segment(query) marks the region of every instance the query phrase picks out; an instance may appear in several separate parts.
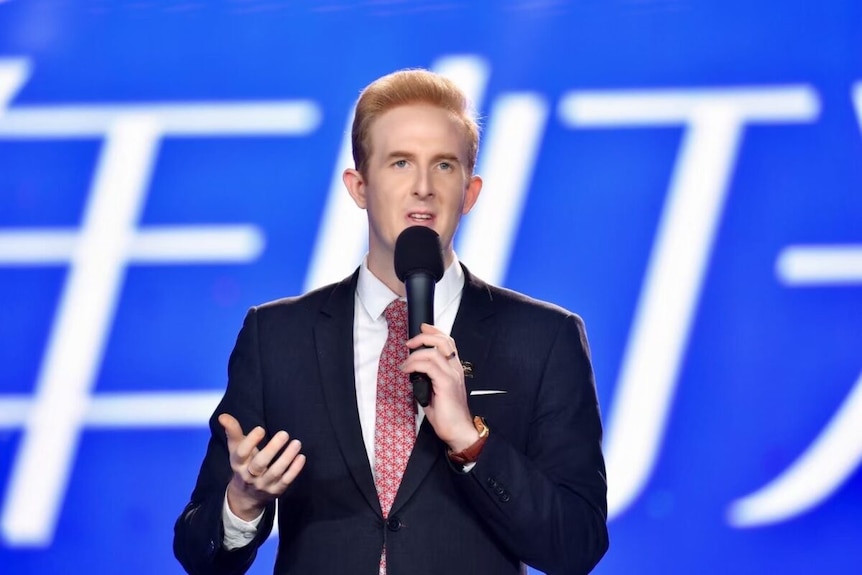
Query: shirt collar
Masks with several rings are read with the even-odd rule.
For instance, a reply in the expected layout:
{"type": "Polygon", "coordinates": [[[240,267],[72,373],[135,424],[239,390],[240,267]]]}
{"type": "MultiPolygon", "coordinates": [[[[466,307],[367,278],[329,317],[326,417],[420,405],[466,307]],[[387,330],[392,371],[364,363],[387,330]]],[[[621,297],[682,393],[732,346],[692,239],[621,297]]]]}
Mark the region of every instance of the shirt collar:
{"type": "MultiPolygon", "coordinates": [[[[357,288],[357,298],[370,317],[376,321],[381,318],[386,307],[394,300],[400,297],[390,289],[367,268],[367,256],[360,267],[357,288]]],[[[435,316],[439,314],[457,299],[464,285],[465,279],[463,270],[455,254],[452,262],[445,271],[443,278],[436,284],[435,289],[434,302],[435,316]]]]}

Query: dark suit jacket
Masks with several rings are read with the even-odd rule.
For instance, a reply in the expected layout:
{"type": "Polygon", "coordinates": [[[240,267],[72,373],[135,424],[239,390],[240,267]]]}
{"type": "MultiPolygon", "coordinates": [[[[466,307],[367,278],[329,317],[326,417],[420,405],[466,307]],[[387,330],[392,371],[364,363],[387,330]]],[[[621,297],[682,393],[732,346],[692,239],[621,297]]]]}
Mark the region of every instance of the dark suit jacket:
{"type": "Polygon", "coordinates": [[[279,547],[274,573],[308,575],[376,575],[382,548],[386,544],[389,575],[521,574],[522,562],[550,574],[587,574],[607,550],[605,469],[601,449],[601,424],[587,342],[581,319],[560,308],[481,282],[467,272],[462,299],[452,330],[461,360],[472,364],[472,377],[466,378],[471,412],[485,417],[491,433],[474,468],[466,474],[450,464],[445,448],[426,419],[423,423],[388,520],[384,522],[362,438],[355,393],[352,330],[357,275],[300,297],[281,300],[250,309],[230,359],[228,388],[210,423],[212,435],[194,492],[175,526],[174,552],[189,574],[243,574],[271,530],[275,505],[267,509],[256,539],[245,548],[227,552],[223,547],[222,504],[231,473],[224,433],[215,417],[225,411],[237,417],[246,433],[259,424],[271,434],[283,429],[302,442],[307,461],[304,470],[279,500],[279,547]],[[499,390],[504,394],[476,394],[483,390],[499,390]]]}

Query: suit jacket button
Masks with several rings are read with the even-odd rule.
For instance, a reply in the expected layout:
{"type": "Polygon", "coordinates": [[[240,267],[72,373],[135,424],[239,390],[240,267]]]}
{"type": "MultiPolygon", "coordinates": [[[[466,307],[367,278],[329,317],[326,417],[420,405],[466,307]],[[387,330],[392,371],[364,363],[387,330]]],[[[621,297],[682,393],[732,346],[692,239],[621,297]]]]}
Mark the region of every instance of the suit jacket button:
{"type": "Polygon", "coordinates": [[[400,530],[402,526],[402,522],[398,516],[392,516],[387,521],[387,528],[391,531],[396,531],[400,530]]]}
{"type": "Polygon", "coordinates": [[[508,493],[504,493],[499,497],[500,501],[505,503],[506,502],[510,501],[511,498],[509,494],[508,493]]]}

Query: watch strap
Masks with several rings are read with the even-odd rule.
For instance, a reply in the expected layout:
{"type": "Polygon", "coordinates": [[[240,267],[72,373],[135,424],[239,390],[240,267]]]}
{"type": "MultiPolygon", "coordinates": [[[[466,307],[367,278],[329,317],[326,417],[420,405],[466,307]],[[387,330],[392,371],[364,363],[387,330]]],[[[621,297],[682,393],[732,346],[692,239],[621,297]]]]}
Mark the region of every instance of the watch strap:
{"type": "Polygon", "coordinates": [[[486,442],[490,431],[483,418],[479,416],[475,416],[473,422],[476,429],[479,433],[479,439],[471,445],[464,449],[458,452],[448,451],[447,455],[451,461],[462,466],[476,461],[486,442]]]}

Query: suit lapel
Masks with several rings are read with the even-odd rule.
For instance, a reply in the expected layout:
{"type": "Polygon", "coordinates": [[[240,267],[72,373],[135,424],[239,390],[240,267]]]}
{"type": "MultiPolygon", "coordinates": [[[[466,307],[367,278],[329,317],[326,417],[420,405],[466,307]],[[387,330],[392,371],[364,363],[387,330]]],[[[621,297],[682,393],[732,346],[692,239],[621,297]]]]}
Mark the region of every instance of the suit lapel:
{"type": "Polygon", "coordinates": [[[353,328],[355,295],[358,271],[334,288],[327,302],[321,310],[320,318],[314,328],[315,340],[323,393],[332,425],[334,429],[339,448],[354,480],[370,506],[382,515],[376,489],[362,436],[357,404],[353,355],[353,328]]]}
{"type": "MultiPolygon", "coordinates": [[[[451,334],[456,343],[461,361],[468,361],[475,366],[486,365],[485,359],[488,354],[493,326],[493,304],[487,284],[476,278],[464,266],[465,282],[461,300],[451,334]]],[[[401,506],[408,501],[435,463],[443,454],[446,447],[436,434],[426,418],[421,426],[403,478],[390,513],[395,514],[401,506]]],[[[472,386],[472,379],[467,377],[466,382],[468,395],[472,386]]]]}
{"type": "MultiPolygon", "coordinates": [[[[488,369],[487,359],[496,329],[495,307],[488,285],[472,275],[465,266],[465,285],[462,299],[451,334],[456,343],[460,360],[471,364],[475,373],[481,375],[484,370],[488,369]]],[[[475,386],[475,376],[465,378],[468,396],[475,386]]]]}

